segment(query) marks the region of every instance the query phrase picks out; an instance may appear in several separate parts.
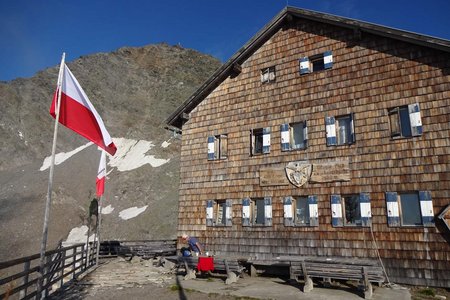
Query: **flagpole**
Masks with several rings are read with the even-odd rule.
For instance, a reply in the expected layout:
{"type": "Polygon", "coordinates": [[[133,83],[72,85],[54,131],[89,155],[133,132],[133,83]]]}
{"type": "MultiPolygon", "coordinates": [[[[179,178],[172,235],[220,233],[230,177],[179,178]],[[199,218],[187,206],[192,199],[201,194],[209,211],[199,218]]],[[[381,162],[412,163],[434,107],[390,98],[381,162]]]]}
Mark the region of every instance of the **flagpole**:
{"type": "MultiPolygon", "coordinates": [[[[97,231],[97,240],[96,259],[96,268],[98,265],[99,256],[100,244],[100,231],[101,221],[102,207],[102,203],[104,192],[104,190],[102,194],[100,197],[98,205],[99,205],[98,217],[97,231]]],[[[104,154],[105,156],[105,178],[105,182],[106,180],[106,154],[104,154]]]]}
{"type": "Polygon", "coordinates": [[[46,200],[45,209],[44,219],[42,240],[40,252],[40,266],[39,271],[41,276],[39,280],[37,297],[39,297],[42,290],[44,277],[45,254],[46,250],[48,233],[48,228],[49,216],[51,204],[51,197],[53,181],[54,168],[55,162],[56,144],[60,112],[60,108],[63,73],[63,69],[65,62],[65,52],[63,52],[59,71],[57,87],[58,95],[57,93],[56,114],[54,129],[52,152],[51,162],[49,174],[49,180],[46,200]]]}

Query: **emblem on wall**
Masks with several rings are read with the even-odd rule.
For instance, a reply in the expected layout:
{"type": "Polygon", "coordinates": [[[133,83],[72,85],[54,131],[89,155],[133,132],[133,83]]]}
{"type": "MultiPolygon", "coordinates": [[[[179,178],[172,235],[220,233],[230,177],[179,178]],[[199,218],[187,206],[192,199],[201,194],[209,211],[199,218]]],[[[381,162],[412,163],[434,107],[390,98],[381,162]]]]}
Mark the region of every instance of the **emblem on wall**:
{"type": "Polygon", "coordinates": [[[286,174],[290,182],[294,185],[298,187],[300,187],[306,183],[310,178],[312,171],[312,164],[304,162],[305,161],[294,161],[296,162],[291,162],[285,167],[286,174]]]}

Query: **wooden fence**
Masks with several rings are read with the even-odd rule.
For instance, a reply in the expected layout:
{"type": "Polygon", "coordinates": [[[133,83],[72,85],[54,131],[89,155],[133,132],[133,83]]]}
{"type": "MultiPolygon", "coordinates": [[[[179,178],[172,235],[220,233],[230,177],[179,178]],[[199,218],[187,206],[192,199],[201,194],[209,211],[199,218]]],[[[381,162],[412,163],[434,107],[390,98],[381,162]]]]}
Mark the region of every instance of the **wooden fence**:
{"type": "Polygon", "coordinates": [[[88,249],[85,244],[80,243],[65,247],[60,247],[45,253],[45,262],[42,275],[40,271],[40,254],[33,255],[4,262],[0,262],[0,299],[40,299],[47,296],[65,284],[71,281],[91,267],[96,264],[96,243],[90,243],[88,249]],[[42,286],[40,289],[40,282],[42,279],[42,286]]]}

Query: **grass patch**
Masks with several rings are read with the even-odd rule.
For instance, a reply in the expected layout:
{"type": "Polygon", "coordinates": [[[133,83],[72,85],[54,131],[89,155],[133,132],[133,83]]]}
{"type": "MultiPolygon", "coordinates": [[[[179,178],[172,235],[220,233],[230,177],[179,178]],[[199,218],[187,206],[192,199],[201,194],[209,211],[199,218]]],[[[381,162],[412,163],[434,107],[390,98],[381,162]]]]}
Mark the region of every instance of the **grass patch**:
{"type": "Polygon", "coordinates": [[[177,285],[172,285],[168,288],[172,291],[176,291],[180,290],[180,287],[177,285]]]}
{"type": "Polygon", "coordinates": [[[435,295],[435,291],[433,289],[429,288],[425,288],[418,291],[418,293],[422,295],[429,296],[430,296],[434,297],[435,295]]]}

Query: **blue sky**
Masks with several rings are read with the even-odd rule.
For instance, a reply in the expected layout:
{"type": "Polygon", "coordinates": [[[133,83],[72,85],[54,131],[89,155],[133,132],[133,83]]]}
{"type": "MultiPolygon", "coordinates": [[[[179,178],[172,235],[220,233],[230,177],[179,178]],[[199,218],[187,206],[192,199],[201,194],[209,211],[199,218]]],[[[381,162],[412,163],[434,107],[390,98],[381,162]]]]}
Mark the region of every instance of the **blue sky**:
{"type": "Polygon", "coordinates": [[[450,0],[430,0],[426,1],[410,0],[221,0],[165,0],[161,1],[107,0],[0,0],[0,81],[7,81],[20,77],[32,77],[37,71],[59,64],[62,52],[66,52],[66,61],[72,61],[82,56],[100,52],[109,52],[124,46],[141,46],[162,42],[194,49],[215,56],[224,62],[287,5],[328,13],[437,37],[450,40],[450,0]]]}

